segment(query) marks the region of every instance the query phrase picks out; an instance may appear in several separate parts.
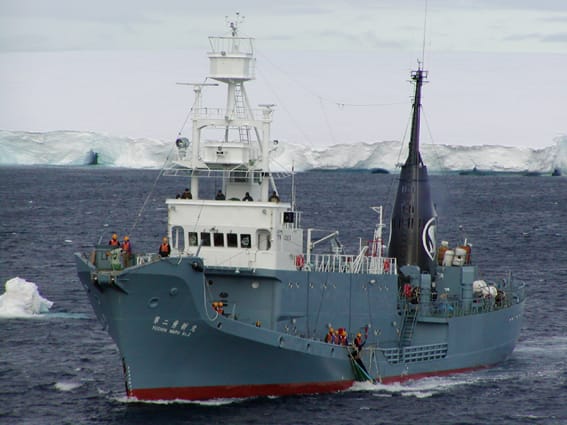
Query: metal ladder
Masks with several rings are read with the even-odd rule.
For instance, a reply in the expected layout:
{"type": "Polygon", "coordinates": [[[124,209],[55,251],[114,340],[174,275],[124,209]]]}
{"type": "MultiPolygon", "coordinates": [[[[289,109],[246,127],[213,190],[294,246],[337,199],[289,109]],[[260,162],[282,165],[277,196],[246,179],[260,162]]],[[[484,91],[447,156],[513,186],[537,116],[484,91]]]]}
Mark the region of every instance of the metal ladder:
{"type": "MultiPolygon", "coordinates": [[[[241,119],[246,118],[246,110],[242,93],[242,83],[235,84],[235,104],[236,116],[241,119]]],[[[248,126],[242,125],[238,127],[240,140],[241,143],[250,143],[250,127],[248,126]]]]}
{"type": "Polygon", "coordinates": [[[402,324],[402,328],[400,334],[400,347],[405,347],[411,345],[417,319],[417,304],[414,310],[407,305],[406,305],[404,310],[404,319],[402,324]]]}

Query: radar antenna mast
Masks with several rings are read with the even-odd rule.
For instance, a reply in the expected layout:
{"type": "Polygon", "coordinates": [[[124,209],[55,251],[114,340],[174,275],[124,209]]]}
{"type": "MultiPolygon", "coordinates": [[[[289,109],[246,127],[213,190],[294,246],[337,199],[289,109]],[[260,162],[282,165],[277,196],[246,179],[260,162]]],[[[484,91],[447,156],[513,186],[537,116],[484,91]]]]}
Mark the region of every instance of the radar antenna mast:
{"type": "Polygon", "coordinates": [[[231,34],[234,38],[238,36],[238,28],[240,24],[244,21],[245,17],[239,14],[241,13],[237,12],[235,14],[235,18],[234,20],[230,20],[228,16],[225,16],[225,20],[227,24],[230,28],[231,30],[231,34]]]}

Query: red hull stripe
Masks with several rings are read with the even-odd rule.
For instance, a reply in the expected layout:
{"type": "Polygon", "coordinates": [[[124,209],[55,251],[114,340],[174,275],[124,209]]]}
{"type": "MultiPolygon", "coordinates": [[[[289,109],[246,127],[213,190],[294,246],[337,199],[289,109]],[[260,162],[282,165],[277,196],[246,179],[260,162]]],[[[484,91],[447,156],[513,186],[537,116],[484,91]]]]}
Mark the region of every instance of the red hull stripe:
{"type": "Polygon", "coordinates": [[[316,383],[279,384],[259,385],[233,386],[182,387],[138,389],[134,389],[128,392],[128,396],[137,398],[139,400],[205,400],[219,398],[241,398],[263,396],[275,396],[299,394],[309,394],[334,392],[344,390],[352,386],[355,381],[337,381],[339,382],[316,383]]]}
{"type": "MultiPolygon", "coordinates": [[[[134,389],[128,392],[128,396],[141,400],[206,400],[220,398],[242,398],[264,396],[278,396],[335,392],[345,390],[351,387],[355,381],[337,381],[339,382],[316,383],[279,384],[236,386],[179,387],[162,388],[134,389]]],[[[379,382],[386,384],[402,382],[436,376],[444,376],[461,373],[487,368],[488,366],[473,367],[400,376],[393,376],[384,378],[379,382]]]]}

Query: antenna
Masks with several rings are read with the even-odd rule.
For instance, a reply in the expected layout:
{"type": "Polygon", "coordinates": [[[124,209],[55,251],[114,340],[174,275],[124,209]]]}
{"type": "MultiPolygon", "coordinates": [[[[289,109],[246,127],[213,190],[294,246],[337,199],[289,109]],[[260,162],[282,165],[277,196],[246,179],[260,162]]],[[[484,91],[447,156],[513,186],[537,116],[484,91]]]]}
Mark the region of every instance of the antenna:
{"type": "Polygon", "coordinates": [[[296,197],[295,182],[295,178],[294,161],[292,161],[292,179],[291,183],[292,189],[292,210],[295,211],[296,209],[296,197]]]}
{"type": "Polygon", "coordinates": [[[235,12],[235,19],[231,21],[228,16],[225,16],[225,20],[228,26],[230,27],[232,36],[235,37],[238,35],[238,26],[244,21],[245,17],[246,16],[241,16],[239,12],[235,12]]]}
{"type": "MultiPolygon", "coordinates": [[[[425,52],[426,34],[427,20],[428,2],[429,1],[425,0],[424,20],[423,27],[423,32],[422,49],[421,62],[421,66],[424,67],[425,57],[425,52]]],[[[420,68],[423,69],[425,68],[420,68]]]]}

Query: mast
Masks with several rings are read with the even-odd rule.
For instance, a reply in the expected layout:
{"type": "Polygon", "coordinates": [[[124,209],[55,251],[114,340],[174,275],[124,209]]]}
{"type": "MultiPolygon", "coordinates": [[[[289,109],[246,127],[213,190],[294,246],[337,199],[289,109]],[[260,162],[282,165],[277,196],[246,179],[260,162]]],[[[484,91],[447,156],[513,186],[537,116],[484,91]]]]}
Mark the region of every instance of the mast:
{"type": "Polygon", "coordinates": [[[210,50],[207,54],[209,59],[209,78],[217,82],[193,84],[195,93],[195,101],[191,110],[192,130],[191,140],[182,137],[176,141],[179,156],[173,163],[176,169],[190,171],[192,199],[196,200],[199,196],[199,180],[203,177],[213,177],[223,180],[219,188],[227,199],[241,199],[247,194],[257,201],[268,201],[270,184],[275,188],[270,170],[270,154],[276,142],[271,140],[271,123],[275,105],[263,104],[253,110],[244,84],[255,79],[254,38],[239,35],[239,25],[244,17],[237,13],[235,21],[228,21],[229,34],[209,37],[210,50]],[[226,85],[226,102],[224,108],[203,107],[203,87],[220,85],[226,85]],[[212,137],[204,139],[204,131],[212,137]]]}
{"type": "Polygon", "coordinates": [[[420,126],[421,90],[424,81],[427,77],[427,72],[419,66],[417,71],[412,71],[411,78],[415,83],[415,92],[412,109],[412,124],[408,156],[404,164],[401,168],[398,190],[392,215],[389,248],[389,256],[397,258],[397,263],[399,267],[406,265],[417,265],[423,271],[435,275],[436,229],[436,212],[432,201],[427,169],[422,160],[419,146],[420,126]]]}

